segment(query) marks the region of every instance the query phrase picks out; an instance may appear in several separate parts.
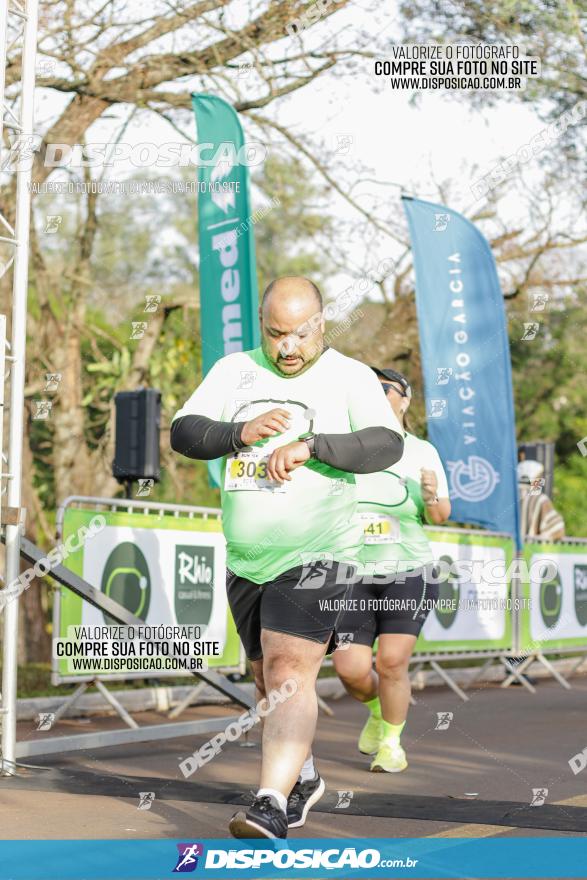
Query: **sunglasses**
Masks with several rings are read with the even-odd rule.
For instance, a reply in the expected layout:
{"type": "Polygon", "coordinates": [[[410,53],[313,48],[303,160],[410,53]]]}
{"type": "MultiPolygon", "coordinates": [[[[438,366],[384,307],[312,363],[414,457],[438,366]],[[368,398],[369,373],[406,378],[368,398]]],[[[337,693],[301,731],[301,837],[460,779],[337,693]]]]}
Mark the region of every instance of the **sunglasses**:
{"type": "Polygon", "coordinates": [[[397,388],[394,384],[381,382],[381,385],[386,395],[391,389],[398,393],[402,397],[407,398],[409,395],[404,391],[397,388]]]}

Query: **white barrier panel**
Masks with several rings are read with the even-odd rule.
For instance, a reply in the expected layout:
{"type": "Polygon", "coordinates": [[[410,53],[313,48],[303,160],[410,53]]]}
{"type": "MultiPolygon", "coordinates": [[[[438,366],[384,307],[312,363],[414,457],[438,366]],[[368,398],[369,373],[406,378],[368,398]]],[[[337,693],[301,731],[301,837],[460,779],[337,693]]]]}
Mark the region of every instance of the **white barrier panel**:
{"type": "Polygon", "coordinates": [[[486,650],[502,651],[512,648],[512,610],[511,577],[505,577],[514,557],[514,543],[509,537],[463,530],[435,529],[426,529],[436,559],[447,571],[449,567],[455,568],[455,563],[470,563],[461,567],[462,574],[448,574],[440,583],[439,605],[430,612],[416,646],[416,654],[463,652],[486,650]],[[463,572],[468,567],[470,574],[463,572]]]}
{"type": "MultiPolygon", "coordinates": [[[[209,667],[238,668],[240,664],[240,644],[228,607],[225,588],[226,546],[219,518],[162,516],[138,512],[116,511],[97,511],[69,508],[64,512],[63,541],[87,527],[93,518],[101,517],[106,524],[81,543],[81,547],[70,554],[64,564],[91,584],[121,604],[151,627],[163,627],[171,625],[200,626],[202,639],[220,643],[221,656],[207,657],[209,667]]],[[[64,587],[55,606],[54,637],[66,638],[71,626],[104,627],[117,622],[64,587]]],[[[190,675],[189,671],[174,670],[136,671],[129,667],[114,674],[100,673],[99,678],[139,678],[190,675]]],[[[53,682],[86,680],[95,677],[85,671],[72,671],[65,658],[53,660],[53,682]]]]}
{"type": "Polygon", "coordinates": [[[558,648],[587,647],[587,545],[579,543],[544,543],[537,542],[525,544],[524,555],[530,574],[530,583],[521,585],[522,595],[529,600],[529,609],[524,609],[520,617],[520,646],[523,652],[540,650],[544,652],[558,648]]]}

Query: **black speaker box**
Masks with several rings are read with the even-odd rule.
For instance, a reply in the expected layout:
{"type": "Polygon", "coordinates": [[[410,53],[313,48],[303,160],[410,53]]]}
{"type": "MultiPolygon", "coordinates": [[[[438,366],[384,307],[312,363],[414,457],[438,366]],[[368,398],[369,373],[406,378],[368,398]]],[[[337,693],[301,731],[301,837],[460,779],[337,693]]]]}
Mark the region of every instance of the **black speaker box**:
{"type": "Polygon", "coordinates": [[[160,425],[161,394],[158,390],[143,388],[133,391],[125,391],[115,394],[116,420],[115,445],[115,455],[112,467],[114,477],[120,482],[134,481],[140,479],[152,479],[158,482],[160,478],[160,447],[159,443],[160,425]]]}

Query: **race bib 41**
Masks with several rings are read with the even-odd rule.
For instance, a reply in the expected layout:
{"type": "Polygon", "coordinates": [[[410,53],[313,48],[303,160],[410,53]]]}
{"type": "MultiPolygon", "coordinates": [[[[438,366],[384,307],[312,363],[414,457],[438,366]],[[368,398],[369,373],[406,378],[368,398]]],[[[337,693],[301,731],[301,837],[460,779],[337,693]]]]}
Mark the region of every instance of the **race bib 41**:
{"type": "Polygon", "coordinates": [[[400,539],[400,524],[397,518],[384,514],[380,514],[368,512],[359,512],[359,518],[363,526],[364,538],[365,544],[398,543],[400,539]]]}

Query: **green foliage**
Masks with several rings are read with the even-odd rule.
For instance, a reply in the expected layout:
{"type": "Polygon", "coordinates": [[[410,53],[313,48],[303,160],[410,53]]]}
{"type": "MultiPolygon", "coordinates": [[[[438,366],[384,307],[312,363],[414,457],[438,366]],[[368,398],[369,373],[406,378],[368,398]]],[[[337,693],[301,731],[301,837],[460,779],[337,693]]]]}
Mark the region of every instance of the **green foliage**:
{"type": "Polygon", "coordinates": [[[563,516],[565,521],[566,534],[578,537],[587,537],[587,523],[583,506],[583,495],[587,481],[587,458],[581,456],[578,450],[575,450],[575,454],[557,467],[555,471],[555,478],[553,500],[555,506],[563,516]]]}
{"type": "Polygon", "coordinates": [[[526,300],[510,305],[510,340],[518,442],[529,442],[540,440],[555,442],[555,469],[553,501],[565,519],[567,534],[582,537],[587,537],[587,522],[582,505],[582,489],[587,479],[587,457],[583,457],[577,445],[587,434],[587,350],[584,343],[587,333],[587,318],[580,293],[576,298],[570,296],[551,301],[545,311],[528,314],[526,300]],[[523,322],[540,322],[540,329],[534,340],[522,342],[523,322]]]}

